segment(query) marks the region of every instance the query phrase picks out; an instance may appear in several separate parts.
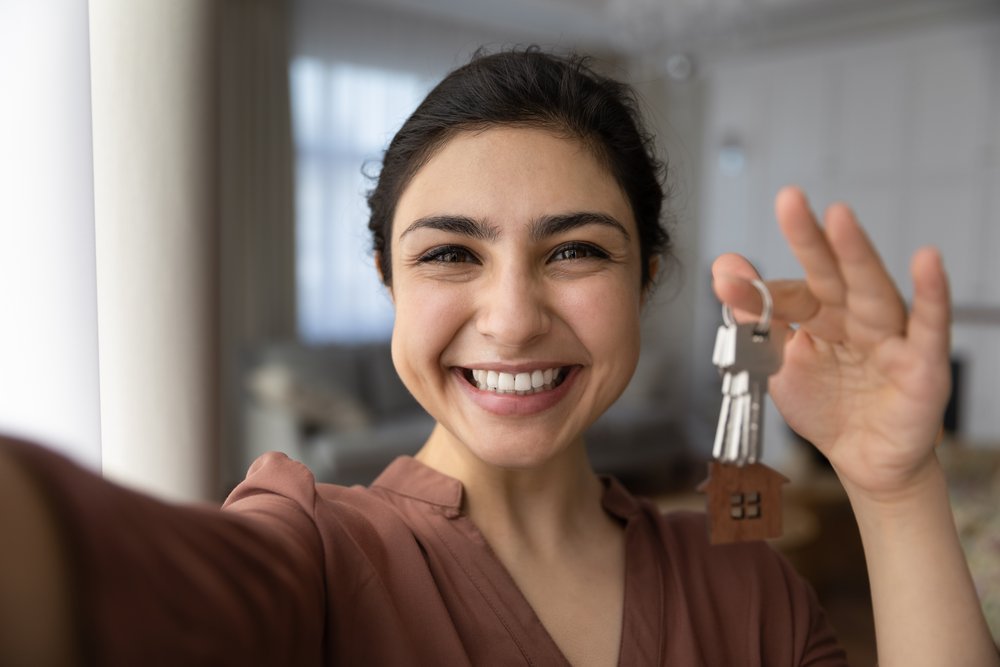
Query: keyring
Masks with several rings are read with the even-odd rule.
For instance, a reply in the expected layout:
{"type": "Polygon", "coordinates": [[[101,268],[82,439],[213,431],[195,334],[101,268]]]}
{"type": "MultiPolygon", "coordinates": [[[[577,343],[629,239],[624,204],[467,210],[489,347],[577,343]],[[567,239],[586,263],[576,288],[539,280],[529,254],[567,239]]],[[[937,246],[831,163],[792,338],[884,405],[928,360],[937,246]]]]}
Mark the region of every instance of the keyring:
{"type": "MultiPolygon", "coordinates": [[[[769,291],[764,282],[759,279],[754,279],[749,282],[757,289],[762,299],[763,307],[760,319],[754,329],[754,335],[764,336],[768,335],[770,327],[773,308],[773,301],[769,291]]],[[[724,303],[722,307],[722,315],[724,323],[728,327],[733,327],[737,325],[731,307],[724,303]]]]}

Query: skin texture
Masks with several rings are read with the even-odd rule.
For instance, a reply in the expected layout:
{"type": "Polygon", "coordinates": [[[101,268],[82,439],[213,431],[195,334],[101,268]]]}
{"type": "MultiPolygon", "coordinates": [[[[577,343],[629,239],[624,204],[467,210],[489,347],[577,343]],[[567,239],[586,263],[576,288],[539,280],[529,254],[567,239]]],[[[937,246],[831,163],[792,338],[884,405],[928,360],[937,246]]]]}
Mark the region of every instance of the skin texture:
{"type": "Polygon", "coordinates": [[[393,226],[393,296],[397,314],[392,343],[393,359],[404,383],[439,424],[417,458],[465,483],[467,511],[526,596],[555,640],[574,664],[613,664],[618,654],[624,580],[624,548],[621,530],[600,507],[601,488],[587,461],[581,433],[620,396],[635,369],[639,350],[639,316],[643,302],[637,234],[630,208],[613,178],[582,144],[538,129],[497,128],[455,136],[419,171],[401,197],[393,226]],[[556,367],[572,369],[561,387],[537,396],[499,396],[473,388],[456,368],[522,371],[556,367]],[[474,221],[488,232],[478,235],[425,223],[446,216],[474,221]],[[569,228],[541,234],[540,222],[557,216],[578,221],[569,228]]]}
{"type": "Polygon", "coordinates": [[[443,427],[434,437],[451,439],[492,465],[507,468],[534,468],[578,442],[583,429],[618,397],[634,371],[639,349],[639,249],[630,208],[616,184],[581,145],[540,130],[496,129],[476,134],[465,133],[452,140],[419,171],[401,197],[393,227],[395,327],[392,344],[394,360],[405,384],[443,427]],[[468,383],[451,370],[457,368],[518,369],[574,367],[565,400],[547,410],[530,413],[531,406],[518,407],[516,398],[491,410],[469,398],[468,383]],[[603,224],[589,224],[539,239],[533,238],[532,227],[543,216],[581,212],[601,213],[618,221],[622,229],[603,224]],[[478,239],[459,232],[423,227],[412,229],[413,223],[429,216],[465,216],[489,228],[496,238],[478,239]],[[554,253],[579,252],[570,242],[586,242],[611,256],[567,258],[554,253]],[[420,262],[429,251],[445,245],[461,246],[463,256],[420,262]]]}

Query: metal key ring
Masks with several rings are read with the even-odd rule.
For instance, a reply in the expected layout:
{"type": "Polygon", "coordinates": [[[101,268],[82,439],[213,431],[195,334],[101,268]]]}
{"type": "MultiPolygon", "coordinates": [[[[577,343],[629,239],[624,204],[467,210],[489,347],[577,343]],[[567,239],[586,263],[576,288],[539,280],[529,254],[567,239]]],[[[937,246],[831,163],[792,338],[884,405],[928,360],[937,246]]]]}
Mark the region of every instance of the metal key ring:
{"type": "MultiPolygon", "coordinates": [[[[764,336],[768,335],[770,327],[773,310],[773,301],[769,291],[763,281],[759,279],[754,279],[749,282],[757,289],[762,299],[763,307],[760,319],[754,329],[754,334],[764,336]]],[[[722,307],[722,312],[723,320],[726,326],[732,327],[737,325],[731,307],[724,303],[722,307]]]]}

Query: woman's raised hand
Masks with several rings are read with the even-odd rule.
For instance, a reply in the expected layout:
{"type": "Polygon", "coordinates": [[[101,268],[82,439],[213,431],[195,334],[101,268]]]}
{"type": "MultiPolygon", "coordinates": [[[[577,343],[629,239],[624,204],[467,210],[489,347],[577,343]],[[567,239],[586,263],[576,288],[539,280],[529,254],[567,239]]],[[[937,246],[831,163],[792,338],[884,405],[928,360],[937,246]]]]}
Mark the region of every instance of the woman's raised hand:
{"type": "MultiPolygon", "coordinates": [[[[949,340],[950,304],[947,282],[939,253],[933,248],[920,249],[910,264],[915,294],[910,312],[879,256],[848,207],[838,203],[827,210],[821,227],[801,190],[786,187],[776,197],[776,213],[781,230],[805,272],[805,280],[766,280],[774,301],[773,336],[786,330],[785,360],[781,371],[770,379],[769,390],[780,412],[794,430],[818,447],[828,457],[848,490],[862,492],[872,499],[887,500],[914,487],[934,460],[933,447],[941,428],[943,412],[950,392],[949,340]]],[[[719,256],[712,268],[717,297],[732,306],[741,322],[754,318],[760,311],[760,296],[747,281],[758,276],[748,261],[735,253],[719,256]]]]}

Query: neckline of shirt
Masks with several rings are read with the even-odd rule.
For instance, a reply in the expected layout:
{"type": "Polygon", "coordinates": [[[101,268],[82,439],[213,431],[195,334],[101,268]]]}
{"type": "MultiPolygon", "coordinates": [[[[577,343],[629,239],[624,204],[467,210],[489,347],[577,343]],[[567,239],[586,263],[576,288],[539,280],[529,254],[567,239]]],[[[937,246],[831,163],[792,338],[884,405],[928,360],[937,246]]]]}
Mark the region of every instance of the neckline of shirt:
{"type": "MultiPolygon", "coordinates": [[[[450,516],[456,517],[461,515],[464,493],[464,487],[461,481],[443,473],[410,456],[398,456],[371,484],[371,488],[380,488],[399,495],[442,508],[450,516]]],[[[615,517],[626,521],[634,514],[640,510],[640,503],[615,478],[608,476],[600,476],[604,489],[602,504],[605,510],[615,517]]]]}

